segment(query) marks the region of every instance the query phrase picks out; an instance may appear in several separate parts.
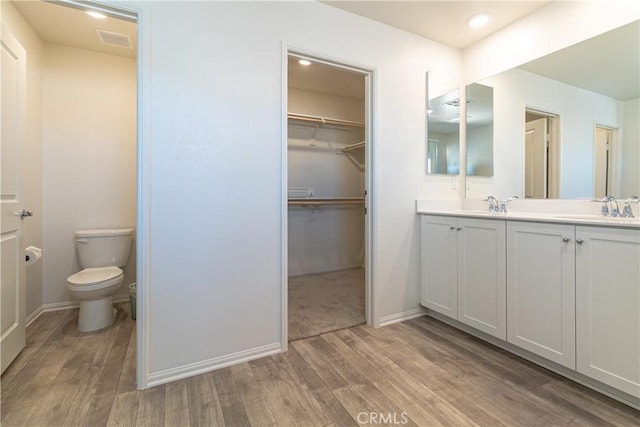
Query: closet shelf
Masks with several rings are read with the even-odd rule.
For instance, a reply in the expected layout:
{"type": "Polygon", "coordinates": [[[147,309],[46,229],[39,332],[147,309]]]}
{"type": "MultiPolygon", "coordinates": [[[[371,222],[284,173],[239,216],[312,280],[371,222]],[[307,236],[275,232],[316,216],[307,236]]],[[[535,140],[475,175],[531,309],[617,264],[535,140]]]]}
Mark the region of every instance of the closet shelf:
{"type": "Polygon", "coordinates": [[[365,146],[365,142],[363,141],[361,142],[349,145],[343,148],[342,151],[344,153],[360,149],[363,149],[365,146]]]}
{"type": "Polygon", "coordinates": [[[339,126],[360,128],[364,128],[365,124],[361,122],[350,121],[332,118],[329,118],[302,114],[289,112],[288,115],[288,119],[291,120],[304,122],[315,123],[321,125],[330,125],[339,126]]]}
{"type": "Polygon", "coordinates": [[[364,198],[310,198],[306,199],[288,198],[288,205],[297,206],[308,206],[331,205],[351,205],[364,204],[365,201],[364,198]]]}

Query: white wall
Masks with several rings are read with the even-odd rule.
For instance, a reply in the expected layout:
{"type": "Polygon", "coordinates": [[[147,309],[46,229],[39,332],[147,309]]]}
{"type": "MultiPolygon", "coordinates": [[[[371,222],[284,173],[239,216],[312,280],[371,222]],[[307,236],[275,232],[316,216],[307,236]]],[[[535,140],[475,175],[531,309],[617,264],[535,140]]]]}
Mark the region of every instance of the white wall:
{"type": "MultiPolygon", "coordinates": [[[[349,144],[364,141],[364,131],[359,128],[322,127],[316,130],[314,125],[302,125],[294,121],[288,125],[288,188],[311,188],[317,198],[348,197],[363,197],[365,188],[364,169],[364,150],[353,151],[349,155],[341,153],[341,149],[349,144]]],[[[290,206],[288,210],[288,270],[290,276],[331,271],[362,266],[364,261],[364,207],[357,205],[346,206],[324,205],[320,207],[290,206]]],[[[362,122],[364,118],[364,100],[288,88],[288,108],[290,112],[362,122]]]]}
{"type": "Polygon", "coordinates": [[[514,69],[480,82],[494,88],[494,176],[490,178],[468,177],[470,188],[467,192],[467,197],[476,198],[492,194],[499,198],[517,195],[524,198],[524,154],[525,108],[529,107],[542,111],[557,114],[560,118],[560,198],[592,198],[593,191],[594,123],[617,128],[619,102],[617,100],[543,77],[518,69],[514,69]]]}
{"type": "Polygon", "coordinates": [[[456,50],[316,2],[155,2],[131,4],[142,9],[143,53],[149,64],[142,77],[148,91],[145,101],[149,114],[149,151],[144,161],[149,167],[149,235],[148,295],[146,311],[148,377],[151,384],[279,349],[281,340],[282,284],[287,271],[281,271],[283,249],[281,245],[283,205],[282,180],[282,95],[283,42],[293,47],[344,62],[360,64],[374,70],[373,150],[375,155],[373,276],[377,318],[417,310],[419,298],[419,236],[414,199],[431,195],[432,188],[424,173],[425,143],[425,71],[436,70],[431,81],[437,90],[458,86],[460,54],[456,50]]]}
{"type": "MultiPolygon", "coordinates": [[[[26,143],[23,149],[22,163],[21,170],[23,174],[22,189],[22,201],[25,208],[34,212],[34,216],[23,220],[23,242],[24,248],[31,245],[43,248],[42,226],[44,213],[42,199],[42,78],[43,44],[39,37],[17,11],[9,1],[2,1],[2,22],[14,35],[27,52],[26,63],[27,67],[26,96],[26,143]]],[[[36,264],[26,267],[26,316],[28,317],[42,306],[42,261],[36,264]]],[[[45,258],[49,255],[45,252],[45,258]]]]}
{"type": "Polygon", "coordinates": [[[621,145],[619,150],[621,173],[621,182],[619,196],[622,198],[627,198],[633,195],[640,195],[640,97],[623,103],[623,124],[621,145]]]}
{"type": "MultiPolygon", "coordinates": [[[[136,220],[136,64],[134,59],[100,53],[54,44],[46,44],[44,53],[43,96],[44,195],[44,286],[43,301],[46,307],[72,301],[66,291],[66,278],[80,269],[75,251],[74,232],[78,229],[124,227],[134,227],[136,220]]],[[[135,281],[135,249],[129,260],[121,293],[127,293],[127,285],[135,281]]]]}

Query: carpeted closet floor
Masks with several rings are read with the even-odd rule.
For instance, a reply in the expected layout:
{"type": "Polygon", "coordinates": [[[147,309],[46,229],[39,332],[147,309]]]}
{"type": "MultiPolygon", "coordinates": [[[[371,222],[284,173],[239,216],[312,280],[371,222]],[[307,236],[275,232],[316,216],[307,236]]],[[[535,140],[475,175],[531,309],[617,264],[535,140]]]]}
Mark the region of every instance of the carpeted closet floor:
{"type": "Polygon", "coordinates": [[[288,302],[288,333],[290,341],[318,335],[323,333],[351,327],[365,323],[365,271],[361,268],[357,268],[326,273],[289,277],[288,302]]]}

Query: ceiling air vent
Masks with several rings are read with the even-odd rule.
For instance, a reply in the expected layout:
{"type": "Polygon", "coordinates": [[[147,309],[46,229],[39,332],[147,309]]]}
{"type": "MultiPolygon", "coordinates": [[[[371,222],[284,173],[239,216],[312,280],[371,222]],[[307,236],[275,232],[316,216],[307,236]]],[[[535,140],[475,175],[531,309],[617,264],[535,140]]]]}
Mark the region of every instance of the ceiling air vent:
{"type": "Polygon", "coordinates": [[[126,48],[131,49],[133,48],[130,38],[128,35],[97,29],[95,30],[101,42],[106,45],[126,48]]]}

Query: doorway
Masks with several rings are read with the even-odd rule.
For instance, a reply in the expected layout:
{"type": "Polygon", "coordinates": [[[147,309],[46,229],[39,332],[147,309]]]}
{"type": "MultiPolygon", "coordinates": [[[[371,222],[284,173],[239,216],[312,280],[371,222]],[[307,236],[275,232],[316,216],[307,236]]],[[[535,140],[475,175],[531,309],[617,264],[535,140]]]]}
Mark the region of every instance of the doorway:
{"type": "MultiPolygon", "coordinates": [[[[136,227],[137,183],[137,52],[136,48],[137,14],[100,5],[71,2],[3,2],[3,31],[14,29],[29,56],[24,103],[26,137],[20,140],[5,137],[4,126],[2,140],[3,160],[10,141],[19,141],[15,148],[24,154],[21,162],[14,162],[14,177],[19,181],[22,199],[19,208],[25,209],[21,232],[13,234],[25,240],[15,246],[16,280],[20,280],[21,298],[13,299],[19,308],[11,313],[21,313],[20,319],[11,322],[24,328],[32,321],[35,328],[47,320],[37,319],[46,312],[74,308],[79,304],[66,291],[66,278],[79,270],[73,233],[78,229],[136,227]],[[30,245],[42,247],[43,258],[35,264],[24,266],[24,247],[30,245]]],[[[114,297],[115,302],[129,302],[128,285],[136,282],[136,248],[132,245],[122,285],[114,297]]],[[[129,319],[128,304],[119,304],[116,319],[129,319]]],[[[75,319],[66,327],[56,330],[76,334],[75,319]]],[[[3,97],[7,88],[14,86],[3,79],[3,97]]],[[[3,123],[18,123],[5,117],[3,112],[3,123]]],[[[3,358],[3,370],[8,359],[3,358]]]]}
{"type": "Polygon", "coordinates": [[[525,198],[545,199],[550,198],[559,198],[559,131],[559,115],[526,108],[525,119],[525,133],[524,192],[525,198]]]}
{"type": "Polygon", "coordinates": [[[368,207],[371,198],[370,101],[371,71],[292,51],[286,51],[286,99],[284,111],[287,115],[286,134],[284,141],[284,193],[287,197],[284,212],[285,236],[284,305],[285,336],[290,341],[371,322],[370,240],[370,213],[368,207]]]}

